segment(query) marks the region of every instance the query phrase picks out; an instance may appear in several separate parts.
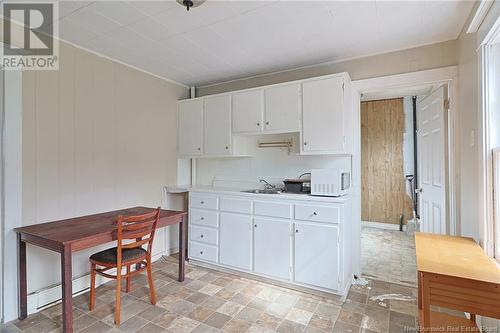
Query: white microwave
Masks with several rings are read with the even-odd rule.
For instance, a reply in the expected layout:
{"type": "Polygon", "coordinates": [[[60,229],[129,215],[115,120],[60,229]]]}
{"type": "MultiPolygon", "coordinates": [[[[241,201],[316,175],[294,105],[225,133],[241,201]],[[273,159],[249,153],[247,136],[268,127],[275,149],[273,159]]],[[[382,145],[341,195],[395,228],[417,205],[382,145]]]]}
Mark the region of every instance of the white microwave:
{"type": "Polygon", "coordinates": [[[345,170],[339,169],[311,169],[311,195],[324,196],[330,196],[337,197],[345,195],[349,192],[351,184],[351,177],[350,172],[345,170]]]}

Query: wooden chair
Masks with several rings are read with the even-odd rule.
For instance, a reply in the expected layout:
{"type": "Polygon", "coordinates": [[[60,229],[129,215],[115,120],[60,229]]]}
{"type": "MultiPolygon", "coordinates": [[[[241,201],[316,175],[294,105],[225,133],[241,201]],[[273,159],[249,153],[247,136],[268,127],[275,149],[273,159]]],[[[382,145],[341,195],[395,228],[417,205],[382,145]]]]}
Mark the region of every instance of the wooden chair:
{"type": "Polygon", "coordinates": [[[89,308],[91,312],[95,306],[95,275],[96,273],[107,278],[116,279],[116,294],[115,323],[118,327],[120,323],[120,297],[122,276],[126,279],[126,293],[130,292],[131,281],[131,277],[140,273],[144,270],[147,270],[147,275],[150,293],[150,301],[154,305],[156,301],[151,269],[151,257],[153,241],[158,220],[159,220],[160,208],[158,208],[152,212],[142,215],[125,217],[120,215],[117,219],[117,247],[112,248],[93,254],[89,259],[91,267],[90,297],[89,308]],[[117,275],[112,275],[105,272],[108,270],[116,268],[117,275]],[[131,266],[136,264],[136,270],[131,272],[131,266]],[[122,268],[126,266],[126,274],[122,275],[122,268]],[[135,240],[132,242],[124,243],[124,240],[135,240]],[[141,247],[147,243],[147,250],[141,247]],[[95,268],[100,265],[104,268],[95,268]]]}

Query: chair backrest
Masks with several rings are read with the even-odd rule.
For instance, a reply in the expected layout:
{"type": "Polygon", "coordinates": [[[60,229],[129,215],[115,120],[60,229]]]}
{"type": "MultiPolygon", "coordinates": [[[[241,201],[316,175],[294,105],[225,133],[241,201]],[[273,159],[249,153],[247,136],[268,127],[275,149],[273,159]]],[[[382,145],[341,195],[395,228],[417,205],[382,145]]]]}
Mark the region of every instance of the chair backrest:
{"type": "Polygon", "coordinates": [[[117,257],[118,263],[121,263],[122,253],[122,249],[142,247],[142,245],[147,244],[147,251],[151,256],[152,245],[156,229],[160,214],[160,206],[152,212],[134,216],[125,216],[119,215],[117,219],[117,257]],[[123,243],[124,240],[131,240],[132,238],[135,242],[123,243]]]}

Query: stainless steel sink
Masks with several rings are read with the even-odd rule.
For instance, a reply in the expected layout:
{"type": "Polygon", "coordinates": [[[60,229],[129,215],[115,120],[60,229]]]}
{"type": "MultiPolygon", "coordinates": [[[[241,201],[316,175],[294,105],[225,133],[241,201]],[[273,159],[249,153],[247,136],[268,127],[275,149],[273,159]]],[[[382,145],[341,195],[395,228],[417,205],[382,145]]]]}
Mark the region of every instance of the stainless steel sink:
{"type": "Polygon", "coordinates": [[[279,194],[283,191],[275,189],[253,189],[251,190],[246,190],[240,192],[259,194],[279,194]]]}

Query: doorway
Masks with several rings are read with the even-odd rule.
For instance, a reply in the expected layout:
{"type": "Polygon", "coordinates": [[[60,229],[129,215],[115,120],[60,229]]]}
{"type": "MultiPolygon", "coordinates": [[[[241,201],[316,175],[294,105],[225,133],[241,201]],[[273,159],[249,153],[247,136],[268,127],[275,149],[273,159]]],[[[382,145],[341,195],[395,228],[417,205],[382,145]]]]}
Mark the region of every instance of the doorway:
{"type": "Polygon", "coordinates": [[[361,209],[362,227],[361,234],[362,274],[367,277],[388,282],[412,286],[416,286],[416,265],[413,232],[419,230],[438,233],[450,233],[447,224],[447,165],[445,155],[447,155],[447,116],[444,103],[447,98],[447,84],[429,84],[401,89],[388,89],[366,93],[361,96],[360,111],[361,139],[361,209]]]}

